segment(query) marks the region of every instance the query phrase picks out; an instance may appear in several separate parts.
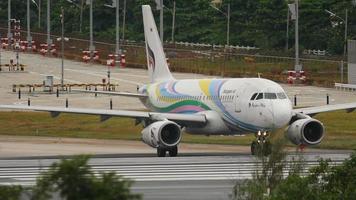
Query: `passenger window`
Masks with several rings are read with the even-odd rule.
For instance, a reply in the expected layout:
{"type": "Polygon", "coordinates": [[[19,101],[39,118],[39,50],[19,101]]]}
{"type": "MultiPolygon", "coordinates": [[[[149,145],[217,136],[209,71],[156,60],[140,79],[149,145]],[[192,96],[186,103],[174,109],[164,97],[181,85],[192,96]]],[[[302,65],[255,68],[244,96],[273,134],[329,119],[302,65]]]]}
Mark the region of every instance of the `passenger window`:
{"type": "Polygon", "coordinates": [[[256,100],[263,99],[263,93],[259,93],[257,97],[256,96],[256,100]]]}
{"type": "Polygon", "coordinates": [[[253,95],[250,100],[254,100],[256,97],[258,93],[257,93],[253,94],[253,95]]]}
{"type": "Polygon", "coordinates": [[[276,93],[264,93],[264,98],[267,99],[277,99],[277,97],[276,93]]]}

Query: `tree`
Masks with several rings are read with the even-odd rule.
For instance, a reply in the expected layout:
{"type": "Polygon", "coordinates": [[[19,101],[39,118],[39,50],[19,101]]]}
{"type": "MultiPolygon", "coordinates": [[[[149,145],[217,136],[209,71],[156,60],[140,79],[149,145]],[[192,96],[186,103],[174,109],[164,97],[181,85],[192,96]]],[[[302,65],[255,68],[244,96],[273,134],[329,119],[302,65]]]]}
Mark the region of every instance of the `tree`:
{"type": "Polygon", "coordinates": [[[272,152],[271,157],[267,158],[259,157],[258,167],[252,179],[235,185],[232,198],[237,199],[290,200],[298,199],[299,200],[319,199],[321,200],[354,199],[356,195],[356,152],[353,153],[350,158],[344,161],[341,165],[335,166],[330,166],[331,160],[319,160],[319,165],[310,169],[308,175],[303,174],[304,159],[303,159],[301,154],[295,159],[287,161],[282,143],[277,143],[277,147],[272,152]],[[285,177],[281,176],[283,172],[287,169],[287,162],[289,162],[289,174],[285,177]]]}
{"type": "MultiPolygon", "coordinates": [[[[284,49],[287,20],[287,3],[291,3],[295,0],[223,0],[220,9],[226,13],[227,4],[230,3],[231,9],[230,32],[230,44],[255,46],[268,50],[274,49],[278,50],[284,49]]],[[[331,10],[344,19],[346,7],[349,11],[349,38],[356,39],[356,5],[352,5],[352,0],[300,0],[300,43],[301,49],[326,49],[332,53],[342,54],[343,50],[344,32],[343,24],[332,28],[329,15],[325,13],[325,9],[331,10]]],[[[227,21],[226,16],[210,7],[211,0],[176,0],[176,30],[175,35],[176,41],[222,44],[226,44],[226,31],[227,21]]],[[[61,5],[65,8],[65,25],[66,35],[89,39],[89,7],[84,5],[83,18],[83,32],[79,34],[79,18],[80,8],[64,0],[52,1],[51,8],[51,14],[52,34],[60,33],[60,22],[59,17],[61,5]]],[[[98,40],[111,41],[115,40],[115,12],[111,9],[104,6],[110,0],[94,0],[94,38],[98,40]]],[[[144,40],[142,20],[141,5],[150,3],[157,23],[159,23],[159,15],[153,0],[127,0],[126,39],[140,41],[144,40]]],[[[26,28],[26,4],[21,0],[12,0],[12,6],[17,8],[12,10],[12,17],[21,20],[21,26],[26,28]]],[[[37,30],[37,7],[31,3],[31,19],[32,30],[46,32],[46,26],[43,26],[46,21],[46,1],[42,0],[42,30],[37,30]]],[[[164,9],[164,34],[167,41],[171,32],[172,14],[168,9],[164,9]]],[[[3,27],[7,27],[7,1],[0,1],[0,22],[3,27]]],[[[294,40],[294,25],[290,23],[290,45],[294,40]]],[[[164,3],[167,8],[172,8],[172,0],[165,0],[164,3]]],[[[123,8],[122,2],[119,8],[123,8]]]]}
{"type": "MultiPolygon", "coordinates": [[[[241,183],[237,183],[234,189],[232,199],[251,199],[256,200],[265,199],[269,192],[274,190],[283,180],[283,171],[287,166],[286,153],[285,149],[286,139],[281,137],[282,133],[273,133],[274,138],[270,139],[273,141],[273,145],[271,153],[268,157],[263,154],[263,149],[261,149],[256,158],[256,169],[251,180],[247,180],[241,183]]],[[[298,173],[300,165],[296,165],[291,166],[296,169],[290,172],[298,173]]]]}
{"type": "Polygon", "coordinates": [[[16,200],[20,199],[20,196],[23,190],[24,189],[20,186],[14,185],[10,186],[0,186],[0,195],[1,199],[12,200],[16,200]]]}
{"type": "Polygon", "coordinates": [[[119,176],[114,173],[102,173],[98,178],[93,172],[88,164],[89,156],[78,156],[70,160],[64,159],[58,163],[54,163],[47,172],[43,173],[41,177],[37,181],[36,185],[33,190],[33,194],[32,199],[40,200],[49,199],[54,192],[59,192],[61,197],[70,200],[84,199],[91,200],[89,199],[110,200],[126,200],[141,199],[140,195],[130,193],[130,189],[132,182],[119,176]]]}

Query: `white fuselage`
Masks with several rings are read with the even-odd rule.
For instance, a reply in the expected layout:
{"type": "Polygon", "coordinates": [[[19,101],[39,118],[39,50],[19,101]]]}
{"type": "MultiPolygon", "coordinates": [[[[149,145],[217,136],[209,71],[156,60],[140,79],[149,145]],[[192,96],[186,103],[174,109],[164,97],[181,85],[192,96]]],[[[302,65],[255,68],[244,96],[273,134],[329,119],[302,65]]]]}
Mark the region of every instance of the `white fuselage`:
{"type": "Polygon", "coordinates": [[[150,84],[140,88],[139,92],[148,95],[148,98],[143,102],[146,107],[153,111],[171,113],[183,113],[187,114],[206,113],[208,120],[214,121],[211,127],[190,128],[186,127],[187,133],[204,134],[219,134],[254,133],[260,131],[269,131],[280,128],[288,124],[292,116],[292,105],[281,86],[274,82],[266,79],[258,78],[235,78],[231,79],[202,79],[174,80],[150,84]]]}

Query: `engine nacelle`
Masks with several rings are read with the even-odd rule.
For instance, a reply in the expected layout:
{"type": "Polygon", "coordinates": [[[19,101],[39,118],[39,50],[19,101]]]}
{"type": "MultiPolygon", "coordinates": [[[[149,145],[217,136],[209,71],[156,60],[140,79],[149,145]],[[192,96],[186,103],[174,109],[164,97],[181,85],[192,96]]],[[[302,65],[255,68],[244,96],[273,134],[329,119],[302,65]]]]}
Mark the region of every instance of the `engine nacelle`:
{"type": "Polygon", "coordinates": [[[165,120],[161,121],[158,121],[151,124],[142,130],[142,138],[143,142],[154,148],[161,147],[173,147],[179,144],[179,143],[181,139],[181,127],[177,124],[171,121],[165,120]]]}
{"type": "Polygon", "coordinates": [[[323,124],[319,121],[315,119],[311,118],[305,118],[303,119],[299,119],[292,123],[288,128],[286,132],[286,135],[289,140],[296,145],[315,145],[319,144],[322,140],[324,136],[324,128],[323,124]]]}

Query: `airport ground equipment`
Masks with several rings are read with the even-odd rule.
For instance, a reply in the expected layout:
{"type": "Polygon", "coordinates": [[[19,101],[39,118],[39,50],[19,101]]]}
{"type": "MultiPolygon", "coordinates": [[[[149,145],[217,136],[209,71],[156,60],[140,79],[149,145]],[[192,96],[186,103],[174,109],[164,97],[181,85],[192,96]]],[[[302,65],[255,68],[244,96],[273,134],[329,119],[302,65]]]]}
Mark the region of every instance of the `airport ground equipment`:
{"type": "Polygon", "coordinates": [[[22,64],[20,64],[14,63],[14,60],[12,59],[11,58],[9,64],[0,64],[0,72],[24,72],[25,70],[26,65],[22,64]]]}

